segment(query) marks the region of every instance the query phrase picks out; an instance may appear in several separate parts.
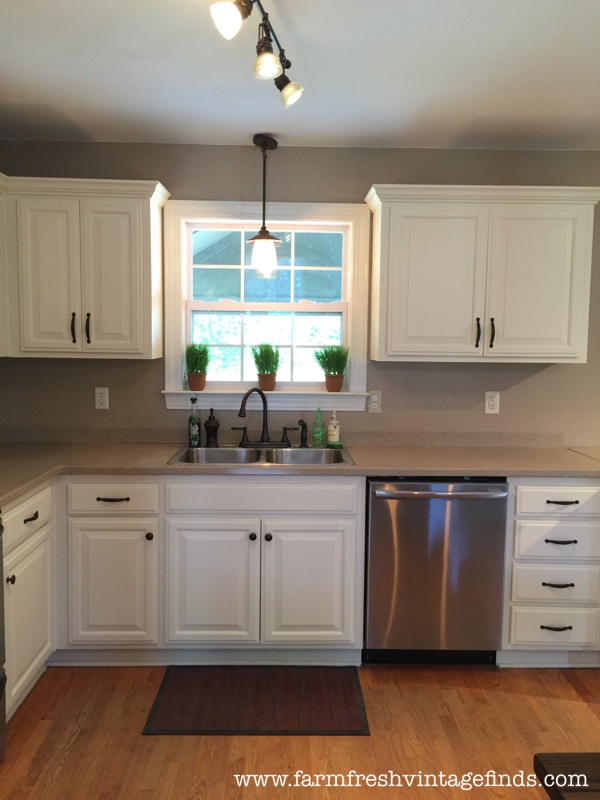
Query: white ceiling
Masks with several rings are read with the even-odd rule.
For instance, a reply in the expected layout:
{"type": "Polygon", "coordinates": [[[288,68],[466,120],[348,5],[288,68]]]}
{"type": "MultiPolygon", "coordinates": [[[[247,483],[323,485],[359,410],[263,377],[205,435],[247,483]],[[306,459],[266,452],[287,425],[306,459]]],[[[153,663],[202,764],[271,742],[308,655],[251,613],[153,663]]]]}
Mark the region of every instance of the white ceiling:
{"type": "Polygon", "coordinates": [[[210,0],[2,0],[0,18],[0,139],[73,140],[250,145],[254,132],[271,131],[283,146],[600,149],[600,0],[291,0],[261,0],[292,66],[287,75],[307,89],[297,105],[285,110],[273,82],[254,80],[252,70],[260,15],[256,8],[236,38],[227,43],[216,31],[209,13],[210,0]]]}

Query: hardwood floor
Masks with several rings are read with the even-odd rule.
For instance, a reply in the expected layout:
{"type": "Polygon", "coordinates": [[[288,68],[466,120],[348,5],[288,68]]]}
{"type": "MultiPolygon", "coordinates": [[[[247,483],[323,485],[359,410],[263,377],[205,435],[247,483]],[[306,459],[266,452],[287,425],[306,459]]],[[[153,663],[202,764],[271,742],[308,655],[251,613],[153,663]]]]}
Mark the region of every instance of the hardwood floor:
{"type": "Polygon", "coordinates": [[[371,733],[371,737],[274,736],[141,736],[141,731],[164,672],[161,668],[83,668],[55,667],[48,669],[9,723],[6,759],[0,766],[0,800],[291,800],[449,800],[513,798],[517,800],[541,800],[548,797],[540,788],[493,786],[465,789],[424,785],[426,773],[446,775],[485,774],[489,769],[504,775],[531,775],[534,752],[600,750],[600,670],[536,670],[452,667],[367,666],[359,670],[371,733]],[[237,786],[235,774],[289,774],[291,782],[299,769],[308,776],[356,773],[368,775],[415,775],[412,787],[337,785],[308,787],[302,774],[299,786],[237,786]]]}

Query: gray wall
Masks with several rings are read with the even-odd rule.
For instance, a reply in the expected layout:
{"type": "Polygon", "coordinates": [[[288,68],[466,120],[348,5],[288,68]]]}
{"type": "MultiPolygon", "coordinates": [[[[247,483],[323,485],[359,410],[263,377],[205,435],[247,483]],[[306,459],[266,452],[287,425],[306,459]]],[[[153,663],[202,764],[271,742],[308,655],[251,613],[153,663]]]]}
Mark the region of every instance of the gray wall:
{"type": "MultiPolygon", "coordinates": [[[[596,217],[588,364],[576,365],[525,365],[401,364],[369,362],[368,387],[384,391],[382,415],[348,413],[341,416],[344,431],[361,431],[561,434],[567,444],[600,445],[600,210],[596,217]],[[484,390],[501,391],[501,413],[497,416],[483,415],[484,390]]],[[[166,410],[160,392],[163,387],[163,362],[86,361],[53,359],[1,359],[0,364],[0,437],[49,439],[75,436],[184,441],[185,413],[166,410]],[[93,409],[94,386],[110,387],[110,411],[98,412],[93,409]]],[[[415,150],[320,148],[288,148],[280,146],[268,161],[268,200],[361,203],[372,183],[512,184],[517,185],[600,185],[600,152],[551,151],[415,150]]],[[[260,200],[262,163],[257,148],[183,145],[11,142],[0,142],[0,171],[8,175],[124,179],[156,179],[165,184],[174,199],[230,200],[260,200]]],[[[233,414],[221,413],[222,431],[236,422],[233,414]]],[[[272,424],[294,421],[295,415],[278,414],[272,424]]]]}

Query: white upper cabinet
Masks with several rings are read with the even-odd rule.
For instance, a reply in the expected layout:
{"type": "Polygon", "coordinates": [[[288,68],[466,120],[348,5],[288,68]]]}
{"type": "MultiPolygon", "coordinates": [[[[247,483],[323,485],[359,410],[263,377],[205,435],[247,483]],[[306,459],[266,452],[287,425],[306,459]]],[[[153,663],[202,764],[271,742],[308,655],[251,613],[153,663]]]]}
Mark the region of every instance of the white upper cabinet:
{"type": "Polygon", "coordinates": [[[168,196],[164,187],[153,182],[56,180],[11,178],[7,206],[6,225],[9,259],[13,267],[9,272],[9,291],[11,286],[19,313],[11,318],[9,355],[20,356],[155,358],[162,356],[162,255],[161,251],[162,207],[168,196]]]}
{"type": "Polygon", "coordinates": [[[378,360],[423,361],[586,362],[594,204],[600,199],[600,188],[374,185],[365,199],[373,213],[373,260],[371,358],[378,360]]]}
{"type": "MultiPolygon", "coordinates": [[[[6,238],[3,234],[0,238],[0,357],[8,356],[8,296],[5,254],[6,256],[6,238]]],[[[5,206],[4,191],[4,176],[0,173],[0,234],[5,230],[4,223],[5,206]]]]}

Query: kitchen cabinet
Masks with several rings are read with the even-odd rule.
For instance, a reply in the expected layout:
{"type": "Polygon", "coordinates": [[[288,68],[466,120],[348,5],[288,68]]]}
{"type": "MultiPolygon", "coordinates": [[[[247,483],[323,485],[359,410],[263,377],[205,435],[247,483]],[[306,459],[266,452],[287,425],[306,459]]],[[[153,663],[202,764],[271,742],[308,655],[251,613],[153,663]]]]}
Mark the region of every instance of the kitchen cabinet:
{"type": "Polygon", "coordinates": [[[362,646],[362,554],[364,545],[363,482],[353,478],[324,480],[277,478],[254,481],[232,477],[225,479],[205,478],[197,482],[167,482],[167,640],[171,642],[329,645],[362,646]],[[232,495],[237,499],[232,512],[232,495]]]}
{"type": "Polygon", "coordinates": [[[12,715],[44,670],[48,658],[53,650],[51,531],[52,498],[51,489],[47,488],[8,509],[4,515],[5,532],[4,537],[4,586],[7,684],[6,689],[7,716],[12,715]]]}
{"type": "Polygon", "coordinates": [[[586,362],[594,204],[600,199],[600,189],[572,187],[503,187],[374,185],[365,199],[373,213],[373,257],[371,359],[379,360],[419,361],[586,362]]]}
{"type": "MultiPolygon", "coordinates": [[[[8,288],[6,272],[5,236],[0,242],[0,357],[4,357],[8,355],[8,312],[9,308],[8,299],[8,288]]],[[[3,177],[0,173],[0,231],[5,231],[4,220],[5,213],[4,208],[3,177]]]]}
{"type": "Polygon", "coordinates": [[[506,567],[505,647],[509,649],[566,651],[591,649],[597,650],[600,644],[600,486],[596,481],[556,480],[544,481],[515,481],[511,491],[511,512],[509,516],[509,548],[506,567]]]}
{"type": "Polygon", "coordinates": [[[125,481],[117,484],[70,484],[68,488],[69,519],[68,527],[69,579],[69,643],[76,646],[85,643],[92,645],[109,644],[117,645],[156,644],[158,640],[158,556],[159,526],[158,517],[158,487],[153,484],[136,484],[125,481]]]}
{"type": "Polygon", "coordinates": [[[161,209],[169,195],[162,185],[152,182],[11,179],[5,224],[10,262],[19,265],[8,284],[20,316],[11,323],[9,356],[100,358],[156,358],[162,356],[162,298],[161,209]]]}

